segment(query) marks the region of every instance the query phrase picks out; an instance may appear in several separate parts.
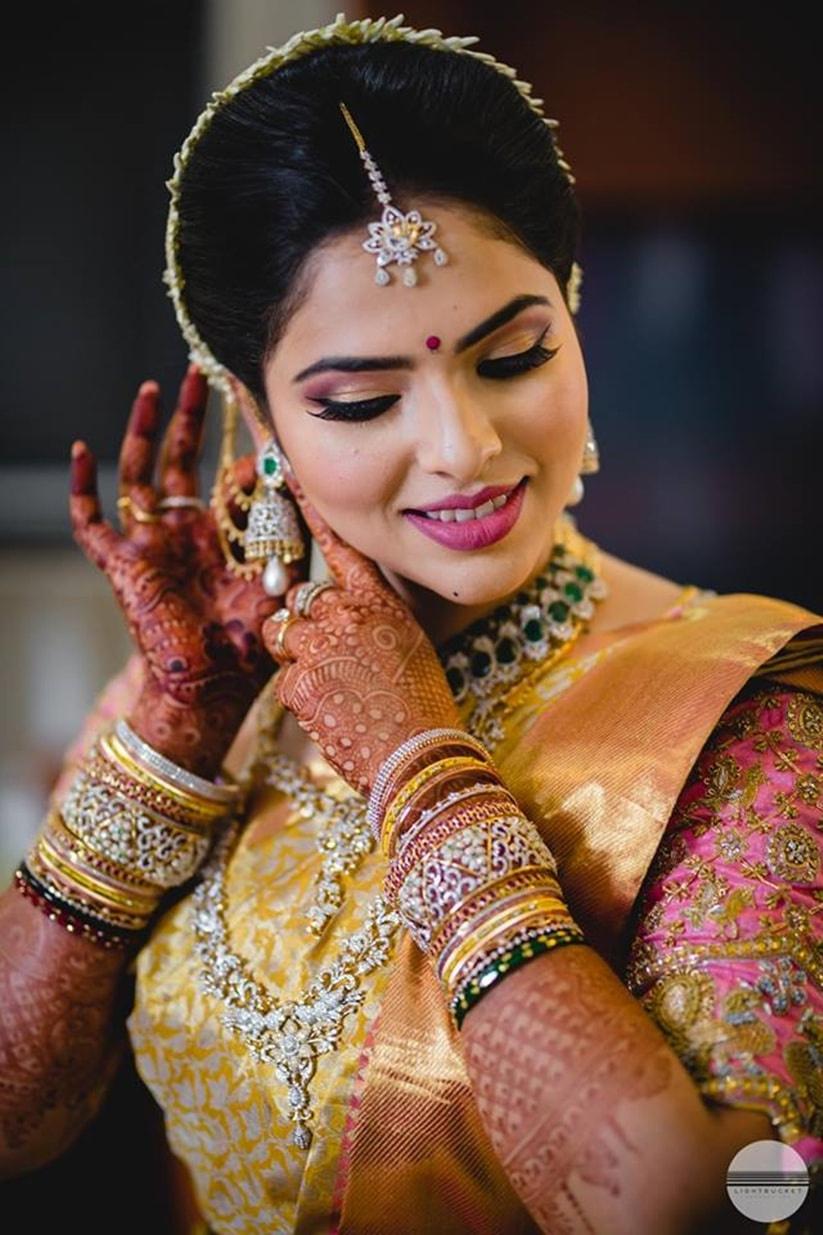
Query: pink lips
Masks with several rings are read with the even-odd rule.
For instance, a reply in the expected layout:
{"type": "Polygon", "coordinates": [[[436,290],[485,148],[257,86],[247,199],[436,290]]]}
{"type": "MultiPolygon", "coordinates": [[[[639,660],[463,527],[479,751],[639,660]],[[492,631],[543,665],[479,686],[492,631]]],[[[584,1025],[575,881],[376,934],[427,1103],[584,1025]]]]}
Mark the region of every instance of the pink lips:
{"type": "Polygon", "coordinates": [[[463,523],[439,521],[411,511],[403,511],[404,517],[430,538],[450,548],[462,550],[471,550],[483,548],[498,541],[508,534],[518,519],[523,503],[527,481],[525,477],[515,488],[504,505],[481,519],[472,519],[463,523]]]}

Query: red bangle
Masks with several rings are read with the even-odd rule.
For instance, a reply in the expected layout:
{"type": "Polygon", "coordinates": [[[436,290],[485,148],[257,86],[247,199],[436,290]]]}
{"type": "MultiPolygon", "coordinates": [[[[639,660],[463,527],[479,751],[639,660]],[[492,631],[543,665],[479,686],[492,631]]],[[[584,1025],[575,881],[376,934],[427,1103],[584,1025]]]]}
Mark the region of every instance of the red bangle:
{"type": "Polygon", "coordinates": [[[53,893],[48,892],[25,866],[21,865],[15,872],[14,879],[15,885],[24,898],[39,909],[51,920],[56,922],[69,932],[89,939],[96,944],[107,949],[131,949],[144,940],[145,932],[141,931],[127,934],[114,930],[104,923],[94,920],[68,905],[53,893]]]}

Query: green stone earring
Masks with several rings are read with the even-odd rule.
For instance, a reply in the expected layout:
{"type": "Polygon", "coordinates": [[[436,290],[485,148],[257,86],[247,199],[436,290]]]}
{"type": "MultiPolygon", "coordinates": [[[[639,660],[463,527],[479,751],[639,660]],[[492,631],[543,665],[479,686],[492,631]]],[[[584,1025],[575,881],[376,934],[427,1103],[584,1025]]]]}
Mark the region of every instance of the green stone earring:
{"type": "Polygon", "coordinates": [[[248,514],[247,526],[244,536],[244,556],[246,561],[267,560],[262,575],[263,588],[270,596],[283,596],[290,580],[286,565],[303,557],[305,550],[294,503],[281,492],[286,486],[283,470],[283,460],[275,441],[272,437],[264,444],[257,456],[257,484],[248,514]]]}

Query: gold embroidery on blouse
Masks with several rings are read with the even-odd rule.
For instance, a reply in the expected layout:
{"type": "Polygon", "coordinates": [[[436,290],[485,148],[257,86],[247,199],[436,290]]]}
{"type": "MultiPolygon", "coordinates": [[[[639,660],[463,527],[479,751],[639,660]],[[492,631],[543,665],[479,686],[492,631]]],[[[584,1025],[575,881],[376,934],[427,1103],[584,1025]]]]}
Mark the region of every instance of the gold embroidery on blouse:
{"type": "MultiPolygon", "coordinates": [[[[629,952],[625,982],[666,1036],[705,1097],[765,1111],[787,1142],[804,1135],[823,1136],[823,1018],[807,1006],[799,1023],[792,1023],[792,1039],[779,1047],[776,1019],[807,1002],[810,983],[823,989],[823,951],[815,940],[814,919],[823,909],[823,889],[810,887],[800,905],[794,885],[815,883],[819,877],[822,857],[812,835],[793,822],[800,804],[816,804],[821,795],[821,777],[802,766],[798,751],[786,748],[786,734],[763,713],[783,705],[770,688],[752,696],[757,708],[733,719],[713,741],[713,752],[700,769],[702,789],[679,810],[647,876],[646,888],[658,887],[659,898],[644,916],[629,952]],[[771,757],[785,782],[762,814],[756,808],[757,791],[767,778],[763,765],[743,770],[728,747],[744,735],[761,754],[771,757]],[[757,961],[755,977],[748,967],[721,999],[715,983],[714,964],[733,965],[735,961],[757,961]],[[688,855],[682,833],[687,829],[695,836],[713,832],[711,852],[688,855]],[[738,921],[743,911],[756,907],[759,930],[754,937],[739,939],[738,921]],[[781,1049],[793,1085],[774,1075],[763,1059],[781,1049]],[[723,873],[723,863],[734,864],[750,885],[732,888],[723,873]],[[767,836],[765,860],[748,853],[748,840],[758,833],[767,836]],[[682,936],[702,926],[709,938],[686,942],[682,936]],[[642,936],[656,929],[662,937],[652,942],[642,936]],[[711,939],[711,923],[719,933],[711,939]],[[759,905],[754,893],[761,888],[759,905]]],[[[796,694],[789,703],[791,736],[818,750],[823,742],[823,711],[812,696],[796,694]]]]}
{"type": "Polygon", "coordinates": [[[739,795],[738,788],[741,775],[741,769],[734,757],[727,755],[722,755],[711,763],[704,777],[705,793],[705,801],[715,807],[733,800],[739,795]]]}
{"type": "Polygon", "coordinates": [[[812,838],[804,829],[794,824],[777,828],[767,843],[767,859],[771,871],[780,878],[793,883],[812,883],[816,881],[820,868],[820,853],[812,838]]]}
{"type": "Polygon", "coordinates": [[[787,712],[787,722],[789,730],[797,742],[819,752],[823,752],[823,709],[818,698],[808,694],[797,692],[790,701],[787,712]]]}

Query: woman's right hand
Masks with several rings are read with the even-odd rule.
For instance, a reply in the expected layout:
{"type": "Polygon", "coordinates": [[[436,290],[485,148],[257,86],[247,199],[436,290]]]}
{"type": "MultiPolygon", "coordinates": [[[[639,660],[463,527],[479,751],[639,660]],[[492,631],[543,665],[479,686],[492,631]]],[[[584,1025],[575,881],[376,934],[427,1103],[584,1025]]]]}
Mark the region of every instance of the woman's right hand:
{"type": "MultiPolygon", "coordinates": [[[[248,582],[228,569],[211,509],[192,506],[156,510],[164,497],[197,497],[197,466],[208,387],[195,366],[190,367],[182,384],[177,405],[163,439],[155,483],[156,442],[161,417],[158,384],[146,381],[139,389],[126,429],[119,458],[119,493],[127,499],[121,534],[103,518],[97,491],[95,458],[83,441],[72,446],[70,511],[74,537],[87,557],[106,574],[144,663],[144,686],[128,721],[143,739],[174,761],[208,778],[215,774],[255,697],[276,667],[262,641],[260,627],[284,600],[265,594],[259,576],[248,582]]],[[[253,458],[238,459],[234,477],[245,493],[252,492],[256,478],[253,458]]],[[[307,558],[289,567],[289,587],[305,575],[307,558]]]]}

